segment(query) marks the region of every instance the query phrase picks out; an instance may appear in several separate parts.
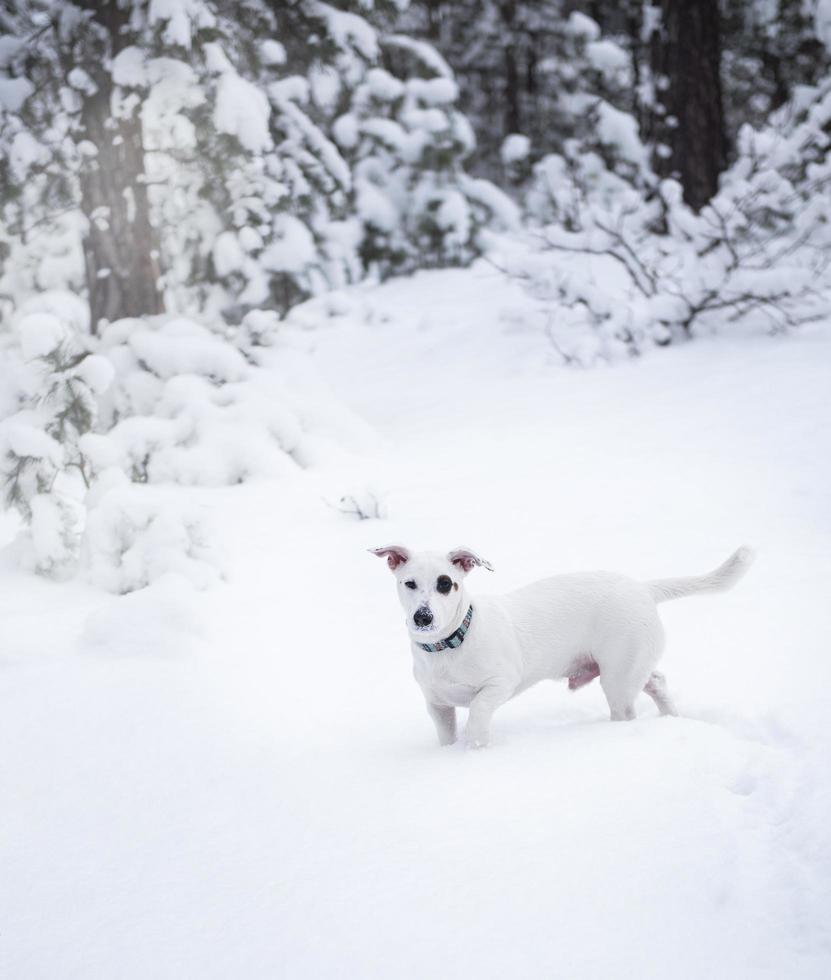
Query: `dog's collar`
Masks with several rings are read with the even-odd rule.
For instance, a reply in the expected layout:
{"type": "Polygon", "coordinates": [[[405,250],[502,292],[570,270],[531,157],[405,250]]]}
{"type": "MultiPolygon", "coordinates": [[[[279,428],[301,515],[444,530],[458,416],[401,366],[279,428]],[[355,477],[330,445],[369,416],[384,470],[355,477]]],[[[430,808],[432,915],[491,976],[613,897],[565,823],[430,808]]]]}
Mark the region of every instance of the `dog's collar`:
{"type": "Polygon", "coordinates": [[[438,652],[448,649],[454,649],[460,647],[463,641],[471,623],[473,612],[473,606],[471,604],[460,626],[449,636],[443,640],[431,644],[423,643],[416,643],[421,649],[427,652],[438,652]]]}

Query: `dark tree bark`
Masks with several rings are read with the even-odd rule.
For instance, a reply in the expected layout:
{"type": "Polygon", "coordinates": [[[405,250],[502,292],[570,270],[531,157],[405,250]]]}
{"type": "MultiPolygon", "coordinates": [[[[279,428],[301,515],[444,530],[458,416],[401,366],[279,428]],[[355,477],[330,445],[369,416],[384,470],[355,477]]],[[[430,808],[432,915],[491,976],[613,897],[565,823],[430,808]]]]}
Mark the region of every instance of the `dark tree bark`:
{"type": "MultiPolygon", "coordinates": [[[[113,119],[111,113],[112,79],[102,59],[87,68],[97,88],[96,93],[84,95],[81,116],[84,137],[97,147],[97,154],[85,167],[80,176],[82,210],[89,223],[83,243],[93,334],[102,320],[111,321],[122,317],[158,314],[163,311],[163,300],[159,285],[159,235],[150,222],[141,121],[136,110],[128,119],[113,119]]],[[[97,0],[86,5],[94,9],[94,19],[106,30],[112,56],[129,43],[125,9],[107,0],[97,0]]]]}
{"type": "Polygon", "coordinates": [[[676,176],[682,183],[685,201],[698,211],[718,190],[718,178],[726,163],[726,142],[720,73],[721,61],[721,44],[718,0],[661,0],[662,19],[659,36],[652,39],[652,64],[656,79],[664,79],[666,88],[657,95],[664,111],[656,121],[654,136],[670,148],[669,156],[657,156],[655,164],[659,173],[676,176]]]}
{"type": "Polygon", "coordinates": [[[426,0],[425,4],[427,16],[427,36],[433,44],[437,44],[441,39],[441,8],[443,0],[426,0]]]}
{"type": "Polygon", "coordinates": [[[627,0],[622,9],[625,25],[624,29],[628,39],[629,54],[633,80],[631,105],[641,132],[645,131],[646,122],[641,90],[642,76],[642,59],[644,55],[642,38],[643,22],[643,6],[640,0],[627,0]]]}
{"type": "Polygon", "coordinates": [[[504,47],[505,86],[504,129],[505,134],[522,132],[522,118],[520,104],[520,81],[515,44],[515,21],[517,10],[516,0],[506,0],[500,4],[500,14],[503,21],[508,39],[504,47]]]}

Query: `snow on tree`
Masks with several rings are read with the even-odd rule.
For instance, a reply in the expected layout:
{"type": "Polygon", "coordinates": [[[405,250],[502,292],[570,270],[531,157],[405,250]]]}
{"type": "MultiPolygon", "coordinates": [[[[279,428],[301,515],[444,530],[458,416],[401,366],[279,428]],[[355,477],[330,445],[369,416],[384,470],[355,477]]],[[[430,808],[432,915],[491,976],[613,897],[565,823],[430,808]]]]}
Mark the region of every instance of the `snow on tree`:
{"type": "MultiPolygon", "coordinates": [[[[0,103],[4,117],[0,129],[3,236],[20,266],[21,244],[34,227],[53,229],[63,213],[81,210],[85,277],[93,333],[102,322],[169,309],[239,320],[249,308],[268,307],[284,313],[301,299],[360,278],[363,263],[384,261],[391,267],[469,260],[478,250],[478,230],[486,220],[509,221],[509,207],[495,189],[465,179],[461,164],[474,145],[469,125],[452,106],[457,91],[447,68],[428,46],[385,31],[391,5],[364,3],[334,5],[308,0],[286,5],[257,0],[190,0],[187,4],[152,0],[52,4],[49,0],[18,0],[0,17],[0,103]],[[377,87],[385,72],[405,88],[392,100],[377,87]],[[403,134],[404,142],[383,142],[381,130],[403,134]],[[354,120],[359,131],[352,142],[344,117],[354,120]],[[387,200],[385,216],[371,201],[387,200]]],[[[78,286],[76,254],[68,256],[60,288],[78,286]]]]}
{"type": "MultiPolygon", "coordinates": [[[[299,302],[340,288],[367,276],[378,279],[420,268],[463,265],[495,241],[508,271],[522,276],[564,361],[585,363],[666,343],[725,320],[783,330],[827,311],[831,101],[827,82],[804,85],[829,62],[817,39],[828,41],[826,4],[756,4],[724,64],[733,79],[748,65],[768,63],[783,87],[766,83],[722,173],[721,115],[697,103],[679,111],[692,59],[674,84],[654,46],[684,47],[679,10],[657,5],[489,0],[404,5],[390,0],[295,0],[117,0],[16,0],[0,13],[0,475],[5,500],[27,524],[19,549],[28,566],[59,576],[78,566],[104,588],[129,592],[174,571],[201,587],[217,579],[221,565],[204,524],[173,497],[173,485],[228,486],[251,478],[286,476],[360,440],[325,398],[292,391],[290,352],[278,342],[287,315],[321,318],[324,301],[299,302]],[[525,208],[529,235],[489,237],[487,229],[517,229],[519,209],[502,190],[465,169],[499,174],[525,208]],[[682,149],[693,133],[715,139],[695,160],[682,149]],[[784,39],[786,22],[803,38],[792,60],[784,39]],[[427,15],[427,33],[451,58],[409,30],[427,15]],[[480,148],[462,108],[487,135],[480,148]]],[[[381,510],[358,488],[342,498],[340,509],[363,518],[381,510]]],[[[709,4],[709,95],[713,93],[718,27],[709,4]]],[[[735,118],[748,93],[739,86],[726,115],[735,118]]],[[[723,18],[740,18],[736,4],[724,3],[723,18]]]]}
{"type": "Polygon", "coordinates": [[[41,571],[57,574],[71,570],[76,554],[79,530],[78,483],[89,486],[89,465],[81,446],[81,438],[93,427],[97,414],[97,396],[108,387],[114,370],[106,359],[85,351],[67,325],[50,313],[34,312],[24,315],[17,324],[20,360],[16,365],[7,353],[6,365],[14,392],[12,411],[0,421],[0,480],[6,505],[15,508],[29,525],[27,562],[41,571]]]}
{"type": "Polygon", "coordinates": [[[588,135],[594,123],[586,114],[589,96],[600,99],[619,109],[632,112],[636,85],[630,55],[614,38],[603,36],[596,20],[562,0],[527,3],[523,0],[463,0],[459,2],[420,2],[416,0],[400,15],[403,28],[419,33],[437,45],[453,67],[461,87],[460,106],[473,123],[480,145],[476,167],[478,173],[513,181],[528,175],[505,161],[502,149],[505,139],[520,135],[530,140],[530,154],[536,161],[549,152],[562,152],[567,139],[588,135]]]}
{"type": "Polygon", "coordinates": [[[820,27],[824,0],[777,0],[776,4],[763,0],[727,0],[722,5],[722,70],[725,110],[729,135],[737,134],[742,125],[749,123],[757,128],[763,126],[769,114],[786,103],[797,86],[817,84],[829,68],[828,54],[823,48],[820,27]]]}
{"type": "Polygon", "coordinates": [[[334,136],[353,170],[356,212],[362,225],[360,248],[363,264],[384,276],[425,266],[465,265],[480,251],[479,232],[486,225],[505,228],[517,226],[517,214],[513,204],[492,185],[465,176],[462,166],[476,145],[471,126],[455,107],[459,90],[449,68],[432,48],[401,35],[349,34],[339,31],[348,40],[339,53],[339,65],[346,80],[348,110],[338,115],[332,126],[334,136]]]}
{"type": "Polygon", "coordinates": [[[524,278],[535,295],[555,308],[565,305],[571,314],[559,317],[551,339],[566,361],[589,361],[621,352],[638,353],[649,343],[666,344],[707,324],[753,323],[773,332],[829,315],[831,236],[831,141],[827,135],[831,116],[831,91],[827,82],[822,87],[803,88],[760,129],[747,126],[739,133],[737,161],[723,174],[717,194],[697,212],[686,204],[678,181],[649,179],[642,187],[624,181],[598,158],[579,169],[562,164],[549,178],[555,194],[549,211],[553,220],[538,233],[539,250],[508,264],[509,271],[524,278]],[[559,263],[553,256],[595,257],[591,263],[559,263]],[[605,263],[603,275],[596,275],[597,262],[605,263]]]}
{"type": "Polygon", "coordinates": [[[292,472],[326,454],[326,440],[306,429],[282,391],[280,367],[269,348],[278,318],[304,298],[358,280],[370,266],[377,275],[429,265],[466,263],[478,253],[482,225],[515,222],[516,209],[494,186],[466,177],[461,164],[474,145],[470,128],[454,107],[457,89],[448,68],[429,46],[387,31],[392,5],[303,1],[288,5],[256,0],[122,0],[118,2],[18,0],[0,13],[0,261],[0,300],[13,328],[3,339],[7,367],[20,390],[2,410],[2,474],[7,500],[30,526],[26,538],[40,571],[67,570],[83,554],[94,578],[119,590],[147,584],[147,562],[136,558],[134,575],[107,574],[144,552],[143,539],[168,540],[195,554],[200,533],[167,514],[162,497],[147,498],[134,485],[183,483],[215,486],[292,472]],[[44,289],[39,308],[24,316],[26,295],[44,289]],[[85,287],[90,309],[79,314],[72,296],[85,287]],[[37,323],[42,346],[30,344],[37,323]]]}
{"type": "Polygon", "coordinates": [[[80,208],[85,218],[82,230],[86,283],[92,313],[91,326],[94,331],[100,318],[160,312],[161,298],[158,282],[158,238],[149,216],[141,121],[135,106],[128,112],[113,111],[117,92],[111,74],[111,60],[132,41],[140,27],[133,24],[133,5],[101,2],[52,4],[46,0],[28,0],[7,5],[0,17],[4,43],[2,101],[2,142],[9,152],[0,176],[4,225],[21,238],[33,223],[49,224],[62,212],[80,208]]]}
{"type": "Polygon", "coordinates": [[[254,478],[284,477],[362,444],[363,437],[340,406],[329,408],[321,397],[315,407],[300,414],[290,393],[293,365],[286,352],[272,346],[276,317],[260,310],[246,315],[239,332],[245,338],[244,351],[225,334],[185,317],[128,318],[107,324],[96,339],[47,310],[32,309],[19,317],[0,348],[0,483],[6,505],[16,509],[27,526],[19,545],[24,563],[47,574],[67,574],[79,564],[96,583],[119,592],[140,588],[169,571],[178,571],[200,587],[216,580],[218,561],[203,521],[189,512],[170,490],[176,486],[230,486],[254,478]]]}

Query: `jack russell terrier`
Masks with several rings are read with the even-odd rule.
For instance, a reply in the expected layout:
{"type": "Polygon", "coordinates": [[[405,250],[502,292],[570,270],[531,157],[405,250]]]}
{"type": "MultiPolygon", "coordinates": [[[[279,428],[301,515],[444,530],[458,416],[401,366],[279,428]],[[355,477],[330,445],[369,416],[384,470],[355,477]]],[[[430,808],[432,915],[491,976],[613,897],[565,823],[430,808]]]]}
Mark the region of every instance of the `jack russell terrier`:
{"type": "Polygon", "coordinates": [[[492,715],[499,706],[543,679],[566,679],[573,691],[599,677],[613,721],[635,718],[635,699],[642,690],[652,698],[662,715],[676,715],[663,675],[655,670],[664,646],[664,632],[656,608],[657,603],[698,593],[723,591],[733,586],[749,567],[755,556],[750,548],[742,547],[717,569],[706,575],[640,582],[616,573],[596,572],[569,574],[546,578],[502,596],[471,600],[464,579],[476,565],[492,570],[491,564],[465,548],[447,553],[414,553],[399,545],[371,549],[373,554],[386,558],[395,577],[411,643],[415,677],[422,690],[442,746],[456,741],[456,707],[469,707],[465,738],[469,747],[487,746],[492,715]]]}

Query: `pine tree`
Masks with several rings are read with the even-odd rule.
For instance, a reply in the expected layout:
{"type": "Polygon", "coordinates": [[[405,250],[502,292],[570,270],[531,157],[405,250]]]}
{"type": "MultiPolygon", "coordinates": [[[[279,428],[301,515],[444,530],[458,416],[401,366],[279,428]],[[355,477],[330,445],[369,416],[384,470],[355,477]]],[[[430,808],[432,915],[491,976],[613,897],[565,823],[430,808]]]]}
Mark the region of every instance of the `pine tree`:
{"type": "Polygon", "coordinates": [[[388,35],[394,4],[342,3],[336,6],[311,0],[282,4],[260,0],[192,0],[187,4],[142,0],[53,4],[43,0],[17,0],[3,16],[3,28],[19,39],[6,46],[2,71],[18,85],[4,115],[0,144],[8,150],[2,171],[5,225],[18,253],[26,224],[49,224],[69,209],[82,212],[85,276],[92,311],[90,328],[122,316],[158,313],[161,309],[202,310],[237,321],[253,307],[270,307],[283,313],[305,296],[358,279],[363,262],[392,269],[470,259],[476,252],[477,227],[501,204],[495,191],[465,180],[461,164],[473,145],[470,130],[452,104],[455,90],[439,57],[427,47],[388,35]],[[366,202],[379,185],[395,213],[395,228],[381,229],[367,218],[366,202]],[[392,102],[367,98],[367,86],[385,69],[400,80],[406,93],[392,102]],[[407,134],[406,146],[382,146],[376,124],[385,119],[407,134]],[[335,143],[335,128],[343,140],[350,114],[361,132],[353,143],[335,143]]]}
{"type": "Polygon", "coordinates": [[[634,112],[636,107],[637,66],[628,54],[627,31],[635,28],[620,13],[631,5],[576,4],[558,0],[464,0],[460,2],[415,0],[401,15],[402,26],[433,41],[450,64],[460,84],[460,108],[471,120],[479,146],[475,170],[502,181],[516,182],[528,177],[530,161],[552,153],[562,153],[571,139],[601,149],[603,140],[591,140],[596,121],[591,111],[601,100],[617,111],[634,112]],[[610,18],[610,36],[603,36],[593,16],[598,6],[610,18]],[[523,136],[528,144],[515,139],[523,136]]]}
{"type": "Polygon", "coordinates": [[[78,500],[90,481],[90,468],[82,447],[83,438],[94,426],[98,410],[97,396],[106,389],[112,376],[112,367],[105,358],[87,352],[73,333],[54,315],[34,312],[22,318],[17,325],[22,361],[17,374],[18,411],[0,421],[0,479],[5,505],[16,510],[29,526],[30,563],[39,571],[55,574],[70,570],[76,557],[78,541],[78,500]]]}
{"type": "Polygon", "coordinates": [[[116,92],[111,72],[111,61],[137,38],[130,5],[94,0],[56,5],[42,0],[11,2],[0,18],[1,27],[15,38],[3,68],[21,84],[21,99],[6,108],[2,138],[10,152],[0,178],[5,223],[18,232],[34,221],[48,222],[64,210],[79,206],[85,217],[83,247],[93,333],[101,319],[160,312],[162,305],[158,282],[158,238],[149,217],[141,121],[136,106],[114,112],[116,92]]]}

